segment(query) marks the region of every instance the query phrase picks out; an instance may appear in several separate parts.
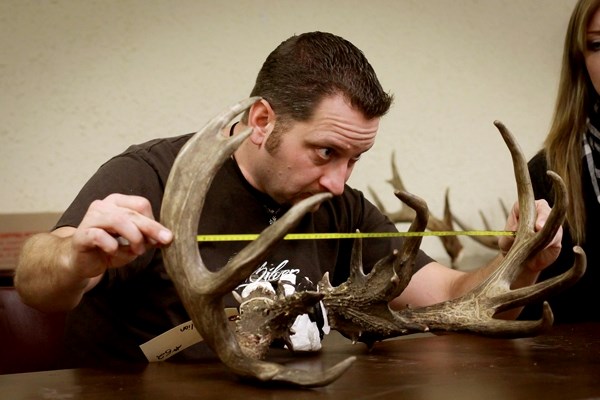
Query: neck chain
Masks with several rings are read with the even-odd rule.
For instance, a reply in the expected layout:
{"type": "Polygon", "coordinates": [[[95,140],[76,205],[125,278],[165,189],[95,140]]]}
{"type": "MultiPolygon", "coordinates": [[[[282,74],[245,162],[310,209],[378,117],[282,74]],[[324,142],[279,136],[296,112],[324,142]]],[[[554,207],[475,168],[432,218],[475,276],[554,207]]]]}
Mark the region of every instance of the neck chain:
{"type": "Polygon", "coordinates": [[[269,216],[269,225],[271,225],[276,222],[279,216],[279,214],[282,208],[280,207],[276,209],[273,209],[263,204],[263,206],[269,216]]]}

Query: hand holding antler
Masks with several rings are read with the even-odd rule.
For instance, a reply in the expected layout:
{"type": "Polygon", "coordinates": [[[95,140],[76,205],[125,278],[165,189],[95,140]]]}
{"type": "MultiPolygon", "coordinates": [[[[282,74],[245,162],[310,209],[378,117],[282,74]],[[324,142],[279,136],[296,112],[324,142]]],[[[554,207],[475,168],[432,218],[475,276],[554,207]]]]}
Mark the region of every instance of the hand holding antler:
{"type": "MultiPolygon", "coordinates": [[[[562,235],[562,226],[557,228],[557,232],[549,243],[535,257],[528,261],[527,266],[532,272],[538,272],[551,264],[558,256],[562,247],[561,243],[562,235]]],[[[534,231],[540,231],[546,223],[551,209],[546,200],[541,199],[535,201],[535,211],[537,216],[534,227],[534,231]]],[[[514,231],[518,228],[519,210],[519,204],[515,203],[507,219],[505,231],[514,231]]],[[[498,240],[498,246],[504,256],[508,253],[515,240],[514,236],[501,236],[498,240]]]]}

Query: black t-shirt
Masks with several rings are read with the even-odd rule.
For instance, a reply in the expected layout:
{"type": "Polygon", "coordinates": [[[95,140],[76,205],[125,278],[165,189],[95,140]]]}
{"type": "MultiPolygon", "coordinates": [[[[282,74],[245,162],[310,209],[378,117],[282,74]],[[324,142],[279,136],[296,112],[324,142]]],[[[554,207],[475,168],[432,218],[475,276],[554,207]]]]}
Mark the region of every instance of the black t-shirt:
{"type": "MultiPolygon", "coordinates": [[[[587,267],[585,275],[572,287],[560,293],[549,299],[549,303],[553,311],[557,323],[600,321],[600,308],[598,291],[600,287],[600,256],[599,252],[600,234],[598,228],[600,221],[600,206],[596,200],[589,176],[588,169],[584,166],[583,177],[583,191],[587,213],[586,236],[586,242],[581,245],[587,255],[587,267]]],[[[536,199],[546,199],[551,206],[554,204],[554,198],[551,179],[545,174],[548,169],[544,152],[539,152],[528,164],[535,196],[536,199]]],[[[574,244],[566,226],[563,229],[562,250],[557,260],[540,274],[540,280],[544,280],[566,271],[573,265],[574,257],[573,248],[574,244]]],[[[537,318],[541,313],[541,305],[528,306],[523,312],[521,317],[526,319],[537,318]]]]}
{"type": "MultiPolygon", "coordinates": [[[[80,304],[70,313],[67,323],[64,367],[70,367],[118,361],[144,362],[145,358],[138,346],[189,319],[165,270],[160,250],[151,250],[125,267],[108,270],[99,284],[84,296],[80,304]]],[[[157,140],[134,146],[105,163],[87,183],[59,221],[57,226],[78,226],[92,200],[103,198],[112,193],[142,196],[150,200],[155,218],[159,220],[163,193],[170,169],[179,150],[192,135],[157,140]]],[[[272,199],[256,190],[247,182],[233,159],[228,159],[216,175],[207,195],[198,230],[198,234],[259,233],[268,226],[273,214],[279,207],[272,199]]],[[[283,241],[273,249],[261,265],[237,290],[241,291],[250,282],[264,281],[276,283],[283,273],[292,273],[307,287],[316,285],[325,272],[329,273],[335,286],[348,278],[352,240],[315,240],[283,241]]],[[[346,186],[344,194],[324,202],[316,212],[307,214],[291,232],[303,233],[322,232],[396,232],[396,227],[356,190],[346,186]]],[[[199,245],[202,258],[208,269],[218,269],[245,246],[247,242],[212,242],[199,245]]],[[[402,247],[402,239],[363,239],[363,265],[367,271],[381,258],[402,247]]],[[[201,343],[178,353],[177,359],[194,359],[210,353],[201,343]]],[[[420,251],[415,264],[414,271],[433,260],[420,251]]],[[[225,302],[229,306],[237,306],[231,295],[225,302]]],[[[286,210],[281,208],[279,216],[286,210]]]]}

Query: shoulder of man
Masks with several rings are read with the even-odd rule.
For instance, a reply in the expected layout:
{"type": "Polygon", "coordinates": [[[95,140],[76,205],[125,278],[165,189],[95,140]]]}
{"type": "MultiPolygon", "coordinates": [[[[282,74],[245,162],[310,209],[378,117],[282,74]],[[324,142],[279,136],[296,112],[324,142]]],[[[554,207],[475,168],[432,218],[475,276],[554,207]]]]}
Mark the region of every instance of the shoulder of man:
{"type": "Polygon", "coordinates": [[[181,149],[194,134],[195,133],[190,133],[171,137],[153,139],[142,143],[129,146],[125,151],[115,157],[137,154],[144,156],[150,154],[154,155],[161,154],[166,154],[172,156],[174,159],[181,149]]]}

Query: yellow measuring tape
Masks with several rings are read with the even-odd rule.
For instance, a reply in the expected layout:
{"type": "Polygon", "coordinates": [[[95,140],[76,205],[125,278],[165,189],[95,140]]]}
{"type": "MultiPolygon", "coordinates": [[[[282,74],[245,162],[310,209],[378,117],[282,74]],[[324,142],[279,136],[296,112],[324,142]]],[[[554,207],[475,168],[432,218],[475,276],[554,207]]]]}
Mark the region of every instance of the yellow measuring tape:
{"type": "MultiPolygon", "coordinates": [[[[283,240],[306,240],[329,239],[375,238],[407,237],[416,236],[456,236],[460,235],[467,236],[515,236],[515,231],[428,231],[424,232],[386,232],[364,233],[359,232],[355,233],[309,233],[287,234],[283,240]]],[[[252,241],[258,238],[261,234],[215,234],[211,235],[197,235],[197,242],[203,242],[230,241],[252,241]]]]}

